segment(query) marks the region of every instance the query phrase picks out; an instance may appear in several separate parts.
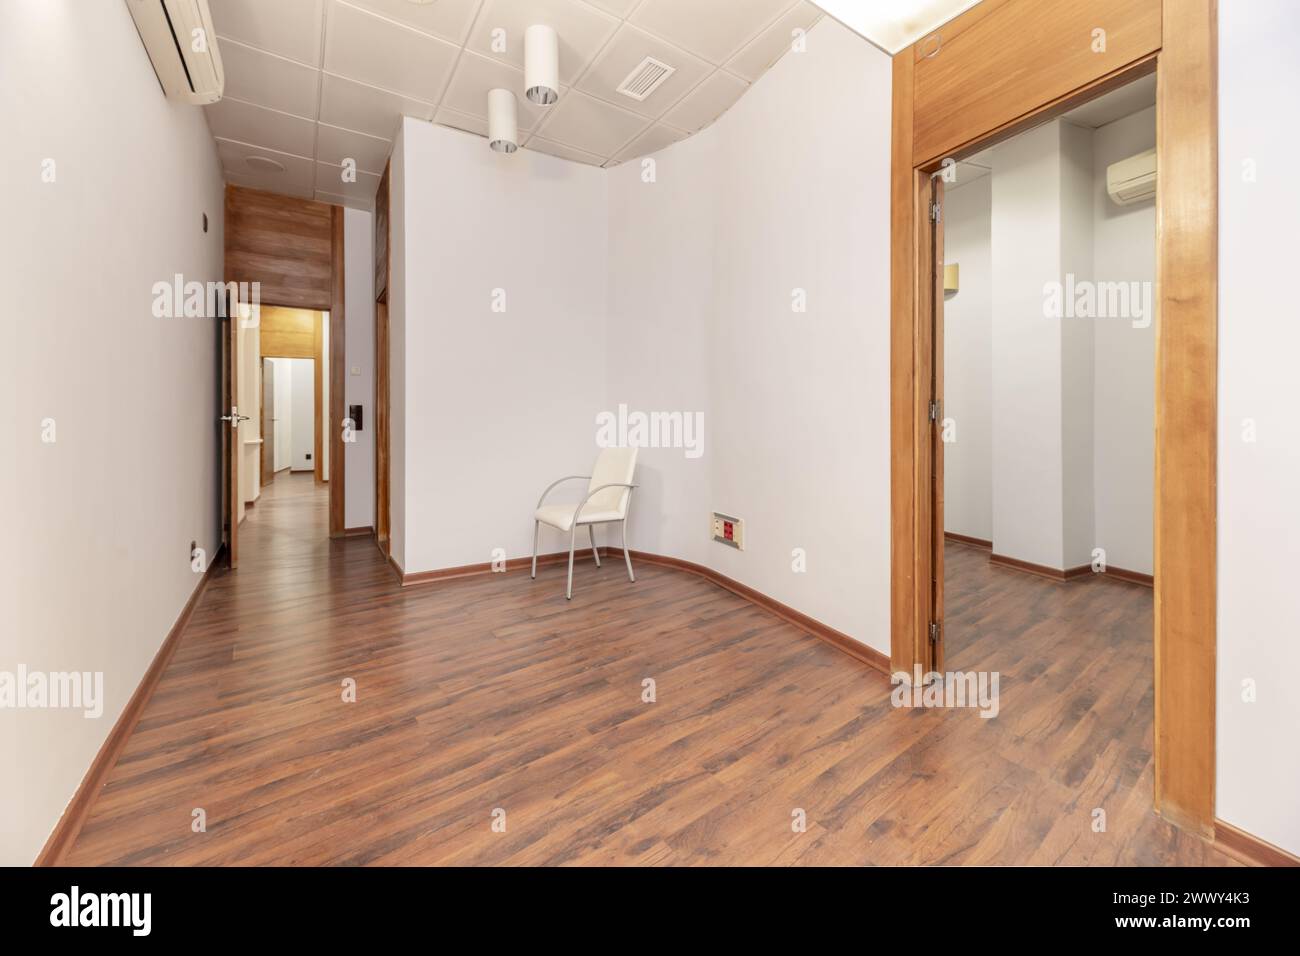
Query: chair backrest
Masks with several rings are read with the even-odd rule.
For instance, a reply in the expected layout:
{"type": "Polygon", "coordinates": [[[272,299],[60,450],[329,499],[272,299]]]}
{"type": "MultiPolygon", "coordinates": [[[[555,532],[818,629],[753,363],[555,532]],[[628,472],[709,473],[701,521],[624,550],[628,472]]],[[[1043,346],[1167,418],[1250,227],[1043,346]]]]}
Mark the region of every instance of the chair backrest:
{"type": "MultiPolygon", "coordinates": [[[[637,448],[604,448],[597,458],[589,485],[588,492],[607,484],[616,483],[632,484],[637,454],[637,448]]],[[[631,489],[621,488],[608,488],[592,497],[586,508],[595,511],[616,511],[621,517],[626,515],[631,489]]]]}

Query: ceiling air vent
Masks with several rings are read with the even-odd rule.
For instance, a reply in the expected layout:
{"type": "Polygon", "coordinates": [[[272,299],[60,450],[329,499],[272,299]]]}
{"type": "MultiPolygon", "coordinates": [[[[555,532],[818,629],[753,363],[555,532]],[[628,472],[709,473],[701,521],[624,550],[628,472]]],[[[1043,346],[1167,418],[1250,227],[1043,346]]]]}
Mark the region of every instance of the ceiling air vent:
{"type": "Polygon", "coordinates": [[[652,57],[647,56],[617,87],[617,92],[638,101],[643,101],[657,89],[675,72],[676,68],[652,57]]]}

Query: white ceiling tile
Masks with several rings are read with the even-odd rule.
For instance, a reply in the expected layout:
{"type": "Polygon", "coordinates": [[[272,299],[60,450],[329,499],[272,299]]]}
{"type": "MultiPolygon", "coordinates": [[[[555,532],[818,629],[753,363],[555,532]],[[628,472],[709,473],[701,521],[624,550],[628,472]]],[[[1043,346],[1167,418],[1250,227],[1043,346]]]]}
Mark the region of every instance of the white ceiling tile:
{"type": "Polygon", "coordinates": [[[362,171],[375,174],[382,174],[391,150],[391,141],[321,123],[317,129],[317,160],[323,162],[341,166],[344,160],[349,158],[355,161],[357,168],[362,171]]]}
{"type": "Polygon", "coordinates": [[[335,194],[361,199],[374,199],[381,176],[357,171],[353,182],[343,180],[344,169],[339,166],[318,162],[316,166],[315,188],[335,194]]]}
{"type": "Polygon", "coordinates": [[[319,71],[288,59],[276,56],[227,38],[219,42],[225,77],[225,96],[310,119],[315,119],[318,103],[319,71]]]}
{"type": "Polygon", "coordinates": [[[811,3],[801,2],[786,14],[727,62],[727,69],[753,82],[784,54],[791,49],[795,39],[792,31],[799,30],[807,31],[821,18],[822,12],[811,3]]]}
{"type": "Polygon", "coordinates": [[[604,157],[571,147],[534,135],[527,140],[526,148],[561,158],[590,165],[599,166],[604,163],[604,157]]]}
{"type": "Polygon", "coordinates": [[[560,81],[565,84],[572,83],[619,26],[618,20],[578,0],[487,0],[470,36],[467,49],[507,62],[521,70],[524,66],[524,38],[526,29],[531,25],[541,23],[554,27],[558,34],[560,81]],[[503,41],[504,49],[498,49],[503,41]]]}
{"type": "Polygon", "coordinates": [[[431,103],[438,102],[458,55],[457,46],[399,25],[336,0],[332,0],[328,9],[324,68],[327,72],[431,103]]]}
{"type": "Polygon", "coordinates": [[[621,18],[626,18],[641,0],[586,0],[591,4],[598,7],[615,16],[621,18]]]}
{"type": "Polygon", "coordinates": [[[282,152],[311,158],[314,154],[315,140],[315,123],[309,120],[246,103],[228,97],[204,107],[209,127],[215,137],[260,145],[282,152]]]}
{"type": "Polygon", "coordinates": [[[325,73],[323,80],[320,118],[321,122],[383,138],[392,138],[395,134],[403,114],[426,120],[431,119],[435,111],[432,106],[325,73]]]}
{"type": "Polygon", "coordinates": [[[320,64],[322,0],[209,0],[214,26],[219,37],[228,37],[269,52],[315,66],[320,64]]]}
{"type": "Polygon", "coordinates": [[[687,137],[686,132],[661,124],[655,124],[622,149],[613,157],[616,162],[624,162],[632,158],[645,156],[665,148],[687,137]]]}
{"type": "Polygon", "coordinates": [[[634,136],[647,124],[644,118],[574,91],[562,97],[538,132],[548,139],[595,154],[608,156],[634,136]]]}
{"type": "Polygon", "coordinates": [[[434,118],[435,123],[482,136],[486,138],[488,131],[488,126],[486,118],[462,113],[443,107],[438,110],[434,118]]]}
{"type": "Polygon", "coordinates": [[[461,113],[486,117],[488,91],[494,88],[510,89],[516,96],[519,129],[530,129],[539,122],[543,114],[554,107],[540,107],[527,100],[523,93],[524,73],[500,61],[466,51],[460,59],[442,105],[461,113]]]}
{"type": "Polygon", "coordinates": [[[482,0],[438,0],[432,3],[414,3],[409,0],[346,0],[353,5],[370,10],[387,18],[404,24],[422,32],[428,33],[462,46],[482,0]]]}
{"type": "Polygon", "coordinates": [[[663,121],[675,127],[691,132],[697,132],[717,119],[743,95],[749,86],[747,82],[723,70],[719,70],[707,78],[681,101],[664,115],[663,121]]]}
{"type": "Polygon", "coordinates": [[[315,164],[312,160],[253,145],[218,138],[216,142],[218,154],[224,171],[258,184],[258,187],[278,191],[289,189],[310,193],[315,187],[315,164]],[[281,171],[269,172],[247,164],[248,157],[262,157],[279,163],[285,168],[281,171]]]}
{"type": "Polygon", "coordinates": [[[792,0],[728,0],[707,4],[707,13],[699,0],[645,0],[629,18],[630,22],[715,64],[723,63],[791,6],[792,0]]]}
{"type": "Polygon", "coordinates": [[[658,118],[685,93],[697,84],[712,69],[706,62],[656,37],[625,24],[601,54],[578,85],[579,89],[649,118],[658,118]],[[676,68],[675,72],[645,100],[640,102],[617,92],[617,87],[648,55],[676,68]]]}
{"type": "Polygon", "coordinates": [[[374,210],[374,200],[346,196],[317,189],[314,194],[314,199],[323,203],[348,207],[370,212],[374,210]]]}

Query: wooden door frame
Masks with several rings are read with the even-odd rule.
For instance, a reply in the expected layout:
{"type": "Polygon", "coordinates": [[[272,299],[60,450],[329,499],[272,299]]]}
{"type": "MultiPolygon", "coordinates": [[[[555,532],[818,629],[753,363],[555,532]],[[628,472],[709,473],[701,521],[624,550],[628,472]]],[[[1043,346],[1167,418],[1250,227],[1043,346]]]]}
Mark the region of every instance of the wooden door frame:
{"type": "Polygon", "coordinates": [[[917,129],[918,64],[934,56],[947,56],[945,71],[988,69],[989,47],[974,38],[995,28],[1001,37],[1030,35],[1040,51],[1081,41],[1076,34],[1052,36],[1056,23],[1080,23],[1079,0],[986,0],[893,57],[891,222],[891,659],[893,669],[910,678],[916,665],[928,671],[930,579],[943,567],[931,528],[928,391],[931,374],[929,311],[935,289],[928,281],[928,218],[925,201],[929,178],[945,158],[968,155],[1154,70],[1157,76],[1157,220],[1154,550],[1155,810],[1173,823],[1209,838],[1214,837],[1215,735],[1217,376],[1217,0],[1139,0],[1109,7],[1108,34],[1121,39],[1150,36],[1154,5],[1159,18],[1154,43],[1123,48],[1126,62],[1098,58],[1096,73],[1062,91],[1052,57],[1026,55],[1007,64],[1018,72],[1015,84],[981,84],[963,94],[979,103],[950,120],[949,136],[928,116],[923,139],[917,129]],[[1027,90],[1042,90],[1042,100],[1026,111],[1020,107],[1027,90]]]}
{"type": "MultiPolygon", "coordinates": [[[[283,196],[227,184],[225,197],[224,270],[226,282],[267,282],[279,292],[258,303],[330,313],[329,341],[330,427],[328,436],[330,464],[328,531],[330,538],[345,537],[345,469],[344,442],[346,347],[345,299],[344,210],[341,206],[283,196]],[[292,220],[296,211],[309,210],[317,220],[329,209],[329,290],[303,283],[304,278],[322,275],[320,258],[306,258],[304,251],[314,243],[323,250],[323,234],[314,237],[302,234],[301,223],[289,223],[293,241],[286,242],[273,231],[269,238],[253,227],[238,229],[233,223],[242,221],[237,213],[255,199],[273,211],[274,218],[292,220]],[[275,258],[273,250],[284,253],[275,258]]],[[[318,343],[316,405],[320,408],[323,357],[318,343]]],[[[314,453],[318,469],[322,459],[323,441],[316,439],[314,453]]]]}

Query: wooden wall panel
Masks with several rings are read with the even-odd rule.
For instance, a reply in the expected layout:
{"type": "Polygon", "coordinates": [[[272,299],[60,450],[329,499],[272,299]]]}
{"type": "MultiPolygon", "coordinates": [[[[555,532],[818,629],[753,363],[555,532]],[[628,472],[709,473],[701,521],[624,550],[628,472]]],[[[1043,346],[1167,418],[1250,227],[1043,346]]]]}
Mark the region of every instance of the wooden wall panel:
{"type": "Polygon", "coordinates": [[[1165,0],[1166,32],[1157,75],[1158,222],[1154,576],[1155,582],[1156,808],[1174,823],[1214,838],[1216,601],[1217,346],[1218,179],[1217,134],[1217,12],[1215,0],[1165,0]]]}
{"type": "Polygon", "coordinates": [[[918,260],[916,237],[919,231],[915,218],[914,175],[911,162],[913,73],[911,58],[900,55],[893,58],[893,92],[891,198],[891,497],[891,667],[911,676],[915,665],[925,663],[920,640],[927,608],[917,600],[922,516],[923,509],[919,495],[919,434],[916,427],[917,403],[922,400],[916,370],[918,359],[917,325],[914,321],[918,260]]]}
{"type": "Polygon", "coordinates": [[[326,311],[331,308],[332,250],[332,207],[328,204],[278,195],[228,184],[226,188],[225,217],[226,256],[225,269],[226,281],[261,282],[261,303],[326,311]]]}
{"type": "Polygon", "coordinates": [[[387,301],[386,295],[388,286],[389,269],[390,179],[391,161],[385,168],[376,193],[374,221],[375,231],[374,239],[375,295],[376,301],[387,301]]]}
{"type": "Polygon", "coordinates": [[[332,206],[332,243],[331,250],[332,272],[329,338],[329,352],[327,368],[329,379],[329,530],[331,538],[345,536],[345,502],[344,498],[345,448],[343,437],[343,423],[346,416],[345,374],[346,370],[345,325],[344,209],[340,206],[332,206]]]}
{"type": "Polygon", "coordinates": [[[320,313],[312,310],[292,309],[273,306],[263,306],[260,311],[260,353],[262,357],[316,359],[315,343],[317,326],[320,320],[320,313]]]}
{"type": "Polygon", "coordinates": [[[903,52],[915,69],[913,165],[920,166],[947,155],[1001,127],[1160,49],[1161,42],[1161,0],[1006,0],[992,5],[987,0],[903,52]],[[1105,30],[1105,52],[1095,52],[1093,30],[1105,30]]]}

